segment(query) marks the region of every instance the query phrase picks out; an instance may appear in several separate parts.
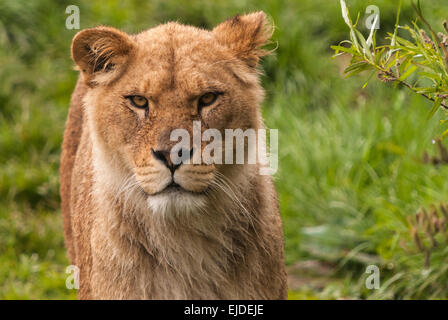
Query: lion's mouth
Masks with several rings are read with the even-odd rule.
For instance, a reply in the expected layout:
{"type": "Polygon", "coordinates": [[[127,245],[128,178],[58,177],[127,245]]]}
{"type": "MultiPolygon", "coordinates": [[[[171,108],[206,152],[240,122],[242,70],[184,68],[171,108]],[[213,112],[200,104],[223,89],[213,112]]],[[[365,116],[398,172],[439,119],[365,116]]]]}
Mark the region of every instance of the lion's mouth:
{"type": "Polygon", "coordinates": [[[182,187],[178,184],[173,181],[173,182],[166,187],[158,193],[163,192],[169,193],[174,192],[188,192],[187,190],[182,187]]]}
{"type": "Polygon", "coordinates": [[[152,195],[152,196],[164,194],[169,195],[181,194],[200,195],[205,194],[205,190],[204,192],[196,192],[188,190],[184,188],[180,185],[173,181],[170,184],[163,189],[153,194],[152,195]]]}

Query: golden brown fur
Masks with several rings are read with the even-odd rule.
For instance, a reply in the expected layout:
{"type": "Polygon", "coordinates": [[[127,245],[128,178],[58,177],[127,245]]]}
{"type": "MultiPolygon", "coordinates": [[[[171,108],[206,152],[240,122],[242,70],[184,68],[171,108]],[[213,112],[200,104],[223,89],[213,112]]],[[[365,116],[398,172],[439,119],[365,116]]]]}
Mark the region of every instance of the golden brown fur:
{"type": "Polygon", "coordinates": [[[263,12],[233,18],[208,31],[175,23],[164,24],[136,35],[128,35],[113,28],[99,27],[82,31],[75,36],[72,46],[72,56],[80,71],[80,78],[73,94],[65,132],[61,162],[61,193],[66,243],[70,261],[81,269],[79,299],[286,299],[286,277],[284,264],[282,230],[275,189],[271,177],[258,174],[258,165],[181,164],[172,177],[185,190],[168,194],[162,192],[171,180],[170,170],[152,155],[152,150],[169,149],[173,144],[169,139],[169,131],[184,127],[191,135],[193,120],[201,121],[202,128],[233,129],[264,128],[259,108],[263,95],[256,68],[259,58],[265,53],[261,48],[269,39],[271,32],[263,12]],[[197,98],[211,90],[222,92],[214,105],[198,111],[197,98]],[[150,100],[148,112],[131,107],[125,95],[140,95],[150,100]]]}

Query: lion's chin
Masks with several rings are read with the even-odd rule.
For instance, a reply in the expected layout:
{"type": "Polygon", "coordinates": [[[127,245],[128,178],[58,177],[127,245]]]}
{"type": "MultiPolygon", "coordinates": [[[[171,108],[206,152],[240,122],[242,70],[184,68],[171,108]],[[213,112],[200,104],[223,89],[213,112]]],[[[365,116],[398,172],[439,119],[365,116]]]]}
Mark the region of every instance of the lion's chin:
{"type": "Polygon", "coordinates": [[[188,191],[178,186],[174,185],[166,188],[162,191],[152,195],[148,195],[147,199],[147,203],[153,214],[161,215],[200,214],[205,209],[207,202],[207,196],[203,193],[196,193],[188,191]]]}

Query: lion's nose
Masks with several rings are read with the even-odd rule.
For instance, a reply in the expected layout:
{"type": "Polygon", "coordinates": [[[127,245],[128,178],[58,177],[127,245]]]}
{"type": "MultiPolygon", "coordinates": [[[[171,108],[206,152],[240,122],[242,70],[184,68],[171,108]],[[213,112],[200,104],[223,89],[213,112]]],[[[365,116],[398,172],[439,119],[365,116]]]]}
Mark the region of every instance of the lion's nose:
{"type": "Polygon", "coordinates": [[[193,153],[193,149],[189,150],[184,148],[180,148],[177,152],[171,152],[167,150],[155,150],[151,149],[153,156],[158,160],[165,164],[166,167],[170,170],[173,175],[174,172],[180,165],[188,160],[192,157],[193,153]]]}

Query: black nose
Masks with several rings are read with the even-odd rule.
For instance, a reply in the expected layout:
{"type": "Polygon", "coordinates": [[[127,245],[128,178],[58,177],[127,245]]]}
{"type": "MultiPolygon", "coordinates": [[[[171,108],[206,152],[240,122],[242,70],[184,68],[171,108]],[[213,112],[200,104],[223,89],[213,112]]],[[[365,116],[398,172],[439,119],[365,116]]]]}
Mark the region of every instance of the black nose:
{"type": "Polygon", "coordinates": [[[177,154],[174,154],[175,163],[174,164],[171,158],[171,152],[167,150],[155,150],[151,149],[152,153],[153,156],[158,160],[164,163],[165,165],[171,171],[172,175],[176,169],[183,163],[191,158],[193,154],[193,150],[192,148],[189,152],[188,149],[180,148],[177,152],[177,154]]]}

